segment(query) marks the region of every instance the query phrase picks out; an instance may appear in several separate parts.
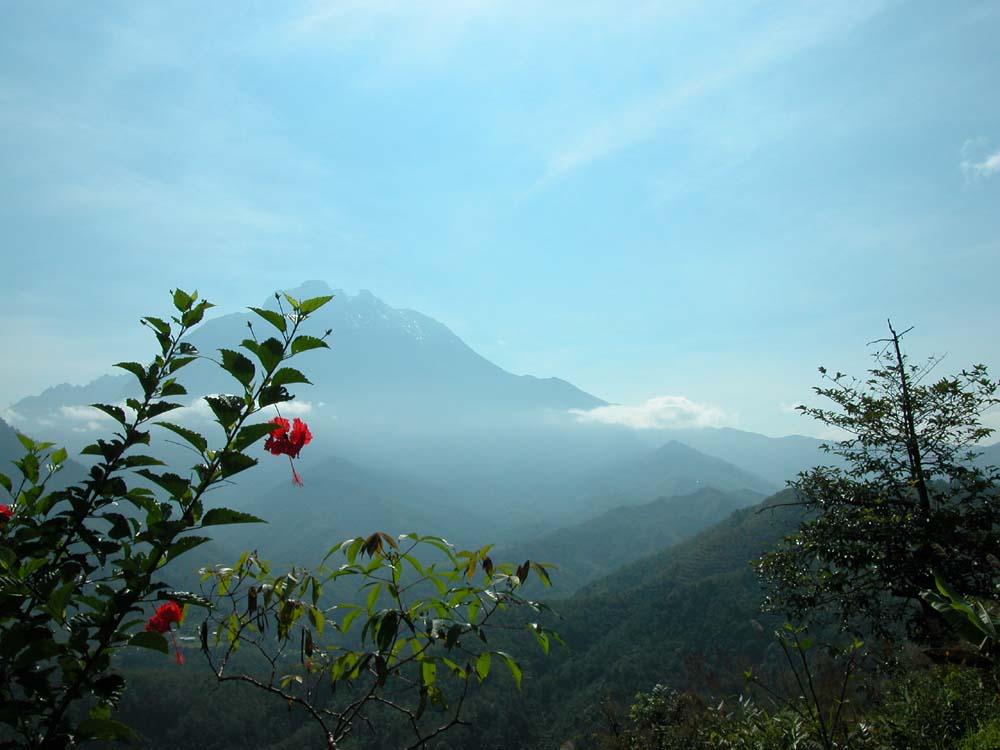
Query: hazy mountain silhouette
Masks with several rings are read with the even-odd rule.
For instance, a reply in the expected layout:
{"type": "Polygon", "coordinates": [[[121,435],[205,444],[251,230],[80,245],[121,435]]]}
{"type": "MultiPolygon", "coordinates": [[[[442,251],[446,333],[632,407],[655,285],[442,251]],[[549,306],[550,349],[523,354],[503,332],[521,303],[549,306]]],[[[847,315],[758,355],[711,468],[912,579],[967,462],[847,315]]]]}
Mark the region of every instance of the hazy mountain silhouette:
{"type": "MultiPolygon", "coordinates": [[[[721,520],[737,509],[762,502],[764,495],[750,490],[724,492],[709,486],[690,494],[659,498],[648,503],[614,508],[596,517],[575,525],[559,528],[524,542],[498,547],[494,555],[503,561],[519,562],[528,559],[550,563],[558,567],[553,573],[556,589],[545,592],[545,596],[566,596],[585,584],[605,575],[626,564],[664,549],[721,520]]],[[[531,593],[541,596],[537,586],[531,593]]]]}

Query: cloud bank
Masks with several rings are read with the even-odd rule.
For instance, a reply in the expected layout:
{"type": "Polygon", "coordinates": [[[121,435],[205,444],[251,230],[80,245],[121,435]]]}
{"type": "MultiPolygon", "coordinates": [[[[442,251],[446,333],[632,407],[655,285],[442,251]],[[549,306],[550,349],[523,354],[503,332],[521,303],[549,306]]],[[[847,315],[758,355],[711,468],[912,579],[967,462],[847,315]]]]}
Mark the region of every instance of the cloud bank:
{"type": "Polygon", "coordinates": [[[653,398],[639,405],[611,405],[598,407],[590,410],[573,409],[569,411],[580,422],[593,422],[626,426],[636,430],[701,427],[719,427],[729,419],[722,410],[712,406],[700,404],[682,396],[667,395],[653,398]]]}

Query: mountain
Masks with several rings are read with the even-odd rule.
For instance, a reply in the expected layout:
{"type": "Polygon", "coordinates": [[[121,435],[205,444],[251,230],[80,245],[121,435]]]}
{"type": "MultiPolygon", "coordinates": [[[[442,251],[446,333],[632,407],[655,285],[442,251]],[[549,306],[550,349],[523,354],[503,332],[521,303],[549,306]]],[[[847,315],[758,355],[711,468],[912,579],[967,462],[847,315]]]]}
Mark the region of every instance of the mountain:
{"type": "Polygon", "coordinates": [[[523,647],[519,649],[525,676],[522,692],[515,694],[505,685],[490,685],[471,700],[468,712],[476,727],[448,735],[438,748],[478,747],[490,750],[543,747],[594,747],[593,735],[616,707],[628,706],[636,693],[662,683],[677,690],[696,689],[724,699],[742,691],[742,671],[752,664],[759,665],[774,649],[770,632],[779,621],[759,613],[760,590],[748,563],[776,540],[796,528],[800,518],[795,510],[775,507],[794,497],[787,489],[757,506],[741,509],[706,530],[663,551],[641,559],[583,588],[570,598],[549,602],[556,614],[545,623],[559,632],[568,648],[554,647],[547,657],[523,647]]]}
{"type": "Polygon", "coordinates": [[[279,564],[317,565],[331,547],[349,537],[366,536],[378,530],[394,535],[414,532],[442,536],[459,545],[483,544],[482,529],[489,527],[490,519],[483,512],[462,505],[461,500],[444,488],[389,471],[371,469],[337,457],[327,457],[300,470],[304,478],[304,487],[290,487],[287,478],[247,497],[245,492],[230,492],[215,503],[256,515],[268,523],[217,527],[212,537],[235,558],[244,549],[258,549],[262,556],[279,564]]]}
{"type": "MultiPolygon", "coordinates": [[[[472,420],[484,413],[551,409],[592,408],[606,403],[560,379],[511,374],[477,354],[446,326],[418,312],[392,308],[365,289],[353,297],[314,280],[288,292],[297,298],[333,294],[333,300],[313,316],[308,328],[316,334],[330,328],[332,352],[312,352],[299,360],[317,386],[303,397],[322,400],[341,420],[357,418],[397,425],[409,415],[444,422],[472,420]]],[[[132,376],[124,374],[99,378],[87,386],[58,385],[12,405],[13,411],[27,420],[59,417],[61,407],[81,406],[97,401],[116,401],[132,390],[132,376]]],[[[249,335],[247,324],[251,321],[258,336],[270,335],[268,324],[249,313],[233,313],[205,321],[189,338],[203,354],[212,355],[221,347],[233,348],[249,335]]],[[[183,371],[190,393],[210,393],[231,390],[235,384],[225,373],[207,363],[198,362],[183,371]]],[[[274,307],[275,301],[270,297],[263,306],[274,307]]]]}
{"type": "Polygon", "coordinates": [[[775,438],[732,428],[705,427],[694,429],[662,430],[655,433],[659,441],[676,440],[708,455],[718,457],[761,476],[777,487],[782,487],[800,473],[819,465],[839,465],[839,458],[822,450],[823,440],[799,435],[793,435],[775,438]]]}
{"type": "Polygon", "coordinates": [[[585,513],[593,514],[620,505],[633,505],[661,497],[668,497],[686,494],[708,487],[724,491],[750,490],[768,495],[779,489],[776,485],[763,478],[721,459],[707,455],[675,440],[671,440],[657,449],[619,462],[611,466],[590,472],[579,479],[571,507],[572,511],[577,517],[585,513]]]}
{"type": "MultiPolygon", "coordinates": [[[[522,543],[499,547],[493,555],[498,559],[515,563],[528,559],[554,564],[555,593],[564,596],[630,562],[662,550],[723,519],[736,509],[759,503],[765,498],[762,494],[748,490],[725,492],[708,486],[690,494],[672,497],[664,497],[639,505],[619,507],[579,524],[557,529],[522,543]]],[[[542,589],[535,585],[529,593],[533,596],[542,596],[542,589]]]]}
{"type": "MultiPolygon", "coordinates": [[[[330,328],[330,349],[304,353],[295,363],[316,385],[294,387],[298,403],[288,406],[288,415],[306,417],[316,438],[308,450],[312,456],[335,455],[375,468],[392,468],[430,481],[443,482],[494,502],[539,493],[560,485],[582,465],[590,465],[630,454],[639,445],[632,435],[609,438],[594,431],[577,429],[569,409],[589,409],[606,403],[560,379],[511,374],[477,354],[446,326],[416,311],[395,309],[365,290],[354,296],[331,289],[321,282],[309,282],[289,293],[300,298],[334,293],[333,301],[316,313],[307,330],[319,334],[330,328]]],[[[9,412],[18,416],[18,427],[77,450],[111,423],[86,405],[96,402],[120,402],[135,391],[131,374],[104,376],[86,386],[59,385],[14,404],[9,412]]],[[[249,313],[234,313],[207,320],[191,334],[190,340],[206,357],[249,336],[247,324],[252,321],[257,336],[268,336],[268,323],[249,313]]],[[[180,373],[191,397],[235,390],[238,384],[208,361],[196,361],[180,373]]],[[[212,429],[209,410],[195,402],[191,408],[170,417],[198,430],[212,429]]]]}

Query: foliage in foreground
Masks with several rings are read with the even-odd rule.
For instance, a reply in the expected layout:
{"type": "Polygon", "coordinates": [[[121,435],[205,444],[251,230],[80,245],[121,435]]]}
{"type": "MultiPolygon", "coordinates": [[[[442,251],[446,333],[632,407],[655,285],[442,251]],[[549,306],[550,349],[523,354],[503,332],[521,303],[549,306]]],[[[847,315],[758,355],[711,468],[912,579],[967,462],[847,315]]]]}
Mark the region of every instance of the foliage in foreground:
{"type": "MultiPolygon", "coordinates": [[[[216,567],[205,574],[214,583],[207,596],[172,590],[163,577],[177,558],[209,540],[201,530],[223,524],[261,522],[255,516],[225,508],[205,508],[206,493],[258,463],[246,451],[266,437],[265,450],[294,459],[312,436],[299,419],[293,428],[280,416],[279,405],[293,398],[286,386],[310,382],[286,361],[310,350],[326,348],[325,338],[300,333],[300,326],[331,297],[300,300],[277,294],[278,310],[250,308],[274,333],[259,339],[252,327],[237,349],[220,349],[214,362],[235,380],[237,393],[204,396],[223,437],[214,448],[204,435],[161,417],[184,406],[175,398],[188,395],[178,376],[193,360],[209,358],[184,339],[212,304],[177,289],[171,321],[149,316],[141,321],[154,333],[161,351],[148,366],[128,361],[116,365],[136,376],[140,391],[122,404],[94,404],[117,424],[116,432],[87,446],[82,454],[94,460],[84,481],[52,490],[53,478],[68,458],[66,450],[20,435],[26,454],[14,464],[21,475],[16,483],[0,473],[10,504],[0,506],[0,747],[53,749],[135,738],[135,733],[114,715],[126,687],[119,658],[131,645],[165,653],[187,609],[205,610],[198,640],[218,682],[239,681],[301,708],[323,727],[326,748],[336,748],[375,703],[406,716],[411,733],[402,746],[418,746],[460,721],[461,695],[448,719],[426,731],[420,721],[428,705],[444,706],[448,700],[441,686],[451,676],[464,686],[487,679],[494,661],[502,661],[520,684],[520,667],[508,653],[485,648],[494,613],[510,605],[528,604],[514,593],[531,570],[547,580],[545,568],[529,561],[518,567],[493,563],[486,548],[474,552],[454,550],[441,539],[409,535],[398,540],[380,532],[338,544],[327,556],[344,555],[344,565],[311,572],[299,568],[275,577],[255,554],[244,554],[234,568],[216,567]],[[183,441],[198,458],[188,471],[176,474],[154,452],[150,432],[154,426],[183,441]],[[323,594],[323,586],[353,580],[361,589],[338,603],[323,594]],[[240,646],[249,646],[269,667],[233,658],[240,646]],[[265,423],[250,421],[266,408],[277,415],[265,423]],[[432,547],[436,560],[418,560],[417,552],[432,547]],[[350,687],[331,698],[338,685],[350,687]],[[161,604],[150,618],[147,607],[161,604]]],[[[546,651],[551,633],[530,623],[526,627],[546,651]]],[[[302,483],[292,464],[293,482],[302,483]]]]}
{"type": "Polygon", "coordinates": [[[933,358],[923,365],[912,364],[901,348],[901,336],[890,326],[890,337],[879,342],[868,378],[862,382],[819,369],[831,385],[815,389],[817,394],[833,402],[834,409],[799,407],[806,414],[847,434],[844,440],[824,447],[844,460],[845,467],[819,467],[802,474],[792,485],[798,495],[794,503],[808,515],[797,531],[759,559],[756,568],[768,592],[768,607],[801,621],[827,612],[840,627],[860,629],[894,639],[906,625],[911,635],[927,637],[926,626],[934,624],[933,611],[920,594],[934,587],[932,568],[961,591],[974,597],[991,594],[993,573],[986,560],[1000,548],[1000,503],[997,492],[1000,475],[996,468],[982,469],[975,465],[975,445],[994,432],[982,424],[982,413],[998,404],[997,385],[982,365],[928,383],[928,377],[939,360],[933,358]]]}

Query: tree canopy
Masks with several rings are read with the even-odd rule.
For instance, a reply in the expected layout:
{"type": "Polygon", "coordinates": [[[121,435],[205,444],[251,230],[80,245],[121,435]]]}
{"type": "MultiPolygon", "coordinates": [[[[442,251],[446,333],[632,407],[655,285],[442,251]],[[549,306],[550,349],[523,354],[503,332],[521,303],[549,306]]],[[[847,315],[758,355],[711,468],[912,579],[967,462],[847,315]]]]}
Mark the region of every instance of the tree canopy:
{"type": "Polygon", "coordinates": [[[889,324],[889,337],[873,342],[875,364],[863,381],[819,368],[826,384],[813,390],[833,404],[831,408],[800,406],[800,411],[845,435],[823,448],[842,459],[844,465],[816,467],[791,483],[797,497],[790,503],[806,512],[800,528],[759,559],[755,565],[767,592],[767,606],[800,619],[830,614],[843,627],[862,627],[882,636],[898,634],[903,624],[914,634],[922,622],[920,591],[932,588],[935,570],[967,593],[984,593],[992,589],[993,572],[987,560],[1000,543],[996,469],[976,466],[977,445],[994,431],[982,423],[983,414],[997,404],[997,383],[980,364],[950,376],[930,377],[942,359],[935,356],[915,365],[901,346],[906,331],[898,332],[889,324]]]}

